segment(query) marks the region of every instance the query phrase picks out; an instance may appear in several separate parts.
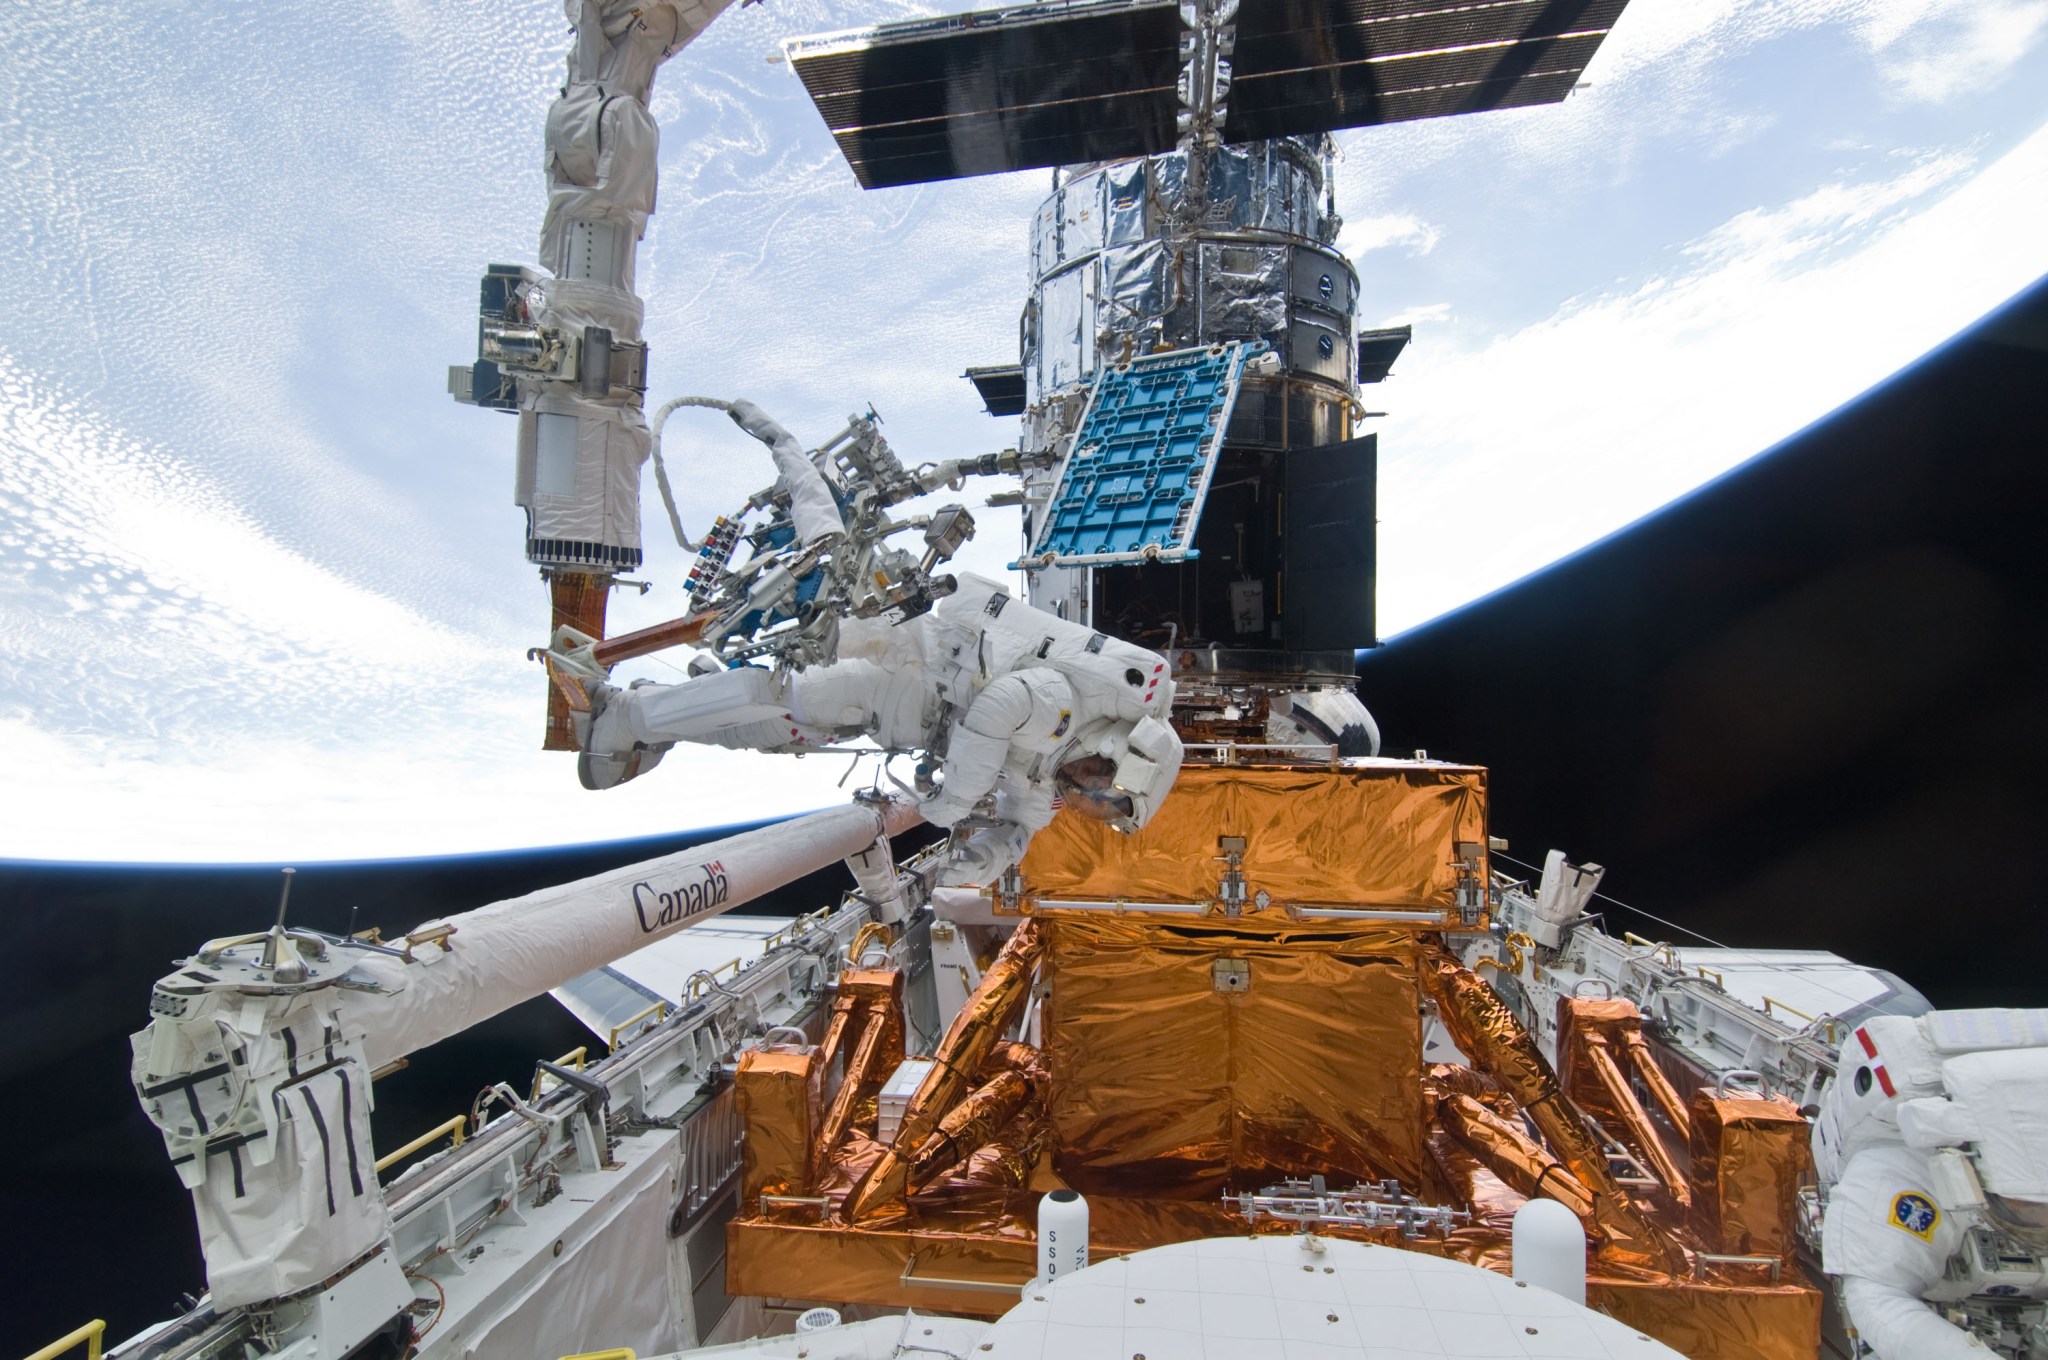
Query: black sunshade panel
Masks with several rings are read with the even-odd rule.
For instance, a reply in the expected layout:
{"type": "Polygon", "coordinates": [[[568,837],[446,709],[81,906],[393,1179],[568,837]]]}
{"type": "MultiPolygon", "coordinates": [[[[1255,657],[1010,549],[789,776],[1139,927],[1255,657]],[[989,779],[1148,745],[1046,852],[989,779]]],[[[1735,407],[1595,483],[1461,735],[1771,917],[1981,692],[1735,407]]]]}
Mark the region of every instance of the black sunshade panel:
{"type": "Polygon", "coordinates": [[[1263,73],[1376,57],[1389,57],[1524,39],[1608,31],[1620,14],[1627,0],[1497,0],[1477,4],[1455,0],[1248,0],[1239,9],[1233,60],[1235,69],[1263,73]]]}
{"type": "MultiPolygon", "coordinates": [[[[793,63],[864,188],[1157,154],[1175,145],[1181,20],[1174,0],[1106,0],[1095,4],[1029,6],[898,24],[790,45],[793,63]]],[[[1242,0],[1223,133],[1235,142],[1554,102],[1567,97],[1627,0],[1242,0]]]]}
{"type": "Polygon", "coordinates": [[[1051,105],[943,120],[837,133],[835,138],[864,188],[874,188],[1154,154],[1174,145],[1174,98],[1171,90],[1099,100],[1084,104],[1051,105]]]}
{"type": "Polygon", "coordinates": [[[1390,90],[1383,87],[1373,70],[1338,68],[1270,76],[1249,88],[1242,82],[1232,92],[1225,132],[1231,141],[1247,141],[1561,102],[1577,84],[1584,65],[1569,65],[1526,73],[1489,77],[1481,68],[1442,84],[1390,90]]]}
{"type": "Polygon", "coordinates": [[[1043,10],[1010,10],[946,22],[918,21],[817,44],[817,51],[792,48],[792,62],[865,188],[1156,153],[1174,145],[1181,26],[1175,3],[1043,10]]]}
{"type": "Polygon", "coordinates": [[[1098,12],[1069,12],[1064,18],[892,35],[887,26],[812,53],[796,52],[794,66],[830,127],[837,130],[1062,100],[1128,93],[1138,88],[1174,87],[1178,76],[1181,27],[1176,5],[1167,3],[1098,12]]]}

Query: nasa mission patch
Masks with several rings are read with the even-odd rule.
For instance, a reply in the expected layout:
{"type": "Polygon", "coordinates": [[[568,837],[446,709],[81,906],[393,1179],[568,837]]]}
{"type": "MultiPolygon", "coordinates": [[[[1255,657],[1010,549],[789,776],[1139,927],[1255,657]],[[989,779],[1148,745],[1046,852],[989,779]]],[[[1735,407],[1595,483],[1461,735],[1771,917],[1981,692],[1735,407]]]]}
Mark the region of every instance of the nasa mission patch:
{"type": "Polygon", "coordinates": [[[1932,1200],[1923,1193],[1908,1191],[1896,1195],[1892,1202],[1889,1219],[1890,1225],[1930,1243],[1935,1229],[1940,1220],[1939,1210],[1932,1200]]]}

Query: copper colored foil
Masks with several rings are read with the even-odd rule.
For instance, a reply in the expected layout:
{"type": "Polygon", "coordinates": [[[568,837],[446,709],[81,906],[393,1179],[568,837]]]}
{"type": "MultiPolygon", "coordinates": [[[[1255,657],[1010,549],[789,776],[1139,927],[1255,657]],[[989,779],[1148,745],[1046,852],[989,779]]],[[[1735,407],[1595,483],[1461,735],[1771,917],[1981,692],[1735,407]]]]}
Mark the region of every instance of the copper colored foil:
{"type": "Polygon", "coordinates": [[[1686,1137],[1690,1121],[1670,1084],[1647,1051],[1641,1031],[1642,1015],[1633,1002],[1617,998],[1566,997],[1559,1000],[1557,1047],[1561,1080],[1570,1098],[1605,1123],[1610,1133],[1627,1143],[1660,1180],[1680,1210],[1690,1205],[1690,1191],[1674,1152],[1632,1088],[1624,1063],[1643,1076],[1647,1088],[1682,1138],[1686,1137]]]}
{"type": "Polygon", "coordinates": [[[1702,1089],[1692,1105],[1691,1173],[1695,1190],[1692,1223],[1701,1237],[1729,1255],[1764,1254],[1792,1260],[1796,1192],[1811,1167],[1810,1126],[1789,1101],[1777,1096],[1721,1095],[1702,1089]]]}
{"type": "Polygon", "coordinates": [[[1680,1278],[1636,1281],[1588,1279],[1588,1306],[1608,1313],[1694,1360],[1813,1360],[1819,1351],[1822,1295],[1812,1287],[1791,1280],[1778,1285],[1721,1285],[1680,1278]]]}
{"type": "MultiPolygon", "coordinates": [[[[586,573],[563,568],[547,568],[543,573],[549,583],[552,611],[550,638],[556,629],[565,624],[595,639],[604,637],[609,590],[614,578],[609,574],[586,573]]],[[[569,751],[578,749],[571,714],[571,694],[550,681],[542,749],[569,751]]]]}
{"type": "Polygon", "coordinates": [[[1032,1082],[1016,1072],[1004,1071],[969,1095],[943,1117],[938,1128],[918,1147],[910,1170],[909,1185],[915,1190],[968,1157],[1020,1113],[1033,1094],[1032,1082]]]}
{"type": "Polygon", "coordinates": [[[1051,1084],[1055,1166],[1067,1182],[1084,1193],[1205,1198],[1318,1172],[1337,1185],[1394,1177],[1413,1186],[1422,1173],[1427,1106],[1422,1084],[1415,941],[1398,928],[1295,924],[1273,916],[1190,922],[1076,913],[1042,920],[1048,938],[1042,1023],[1051,1084]],[[1217,964],[1225,960],[1249,968],[1246,991],[1218,991],[1217,964]]]}
{"type": "Polygon", "coordinates": [[[824,1119],[820,1142],[821,1155],[831,1155],[868,1101],[872,1101],[903,1057],[904,1033],[901,1003],[904,978],[899,970],[847,969],[842,975],[834,1015],[826,1037],[828,1044],[843,1048],[846,1034],[857,1032],[843,1078],[824,1119]]]}
{"type": "Polygon", "coordinates": [[[957,1016],[934,1055],[934,1065],[907,1106],[895,1144],[884,1153],[849,1194],[844,1213],[853,1221],[876,1220],[903,1212],[911,1151],[920,1148],[952,1106],[960,1100],[1024,1002],[1043,946],[1037,921],[1025,921],[1017,928],[957,1016]]]}
{"type": "Polygon", "coordinates": [[[1446,952],[1436,952],[1423,970],[1424,979],[1438,1002],[1439,1016],[1458,1047],[1513,1094],[1562,1162],[1594,1196],[1596,1221],[1607,1239],[1607,1251],[1622,1261],[1675,1267],[1683,1264],[1674,1242],[1657,1231],[1611,1177],[1603,1151],[1590,1136],[1531,1037],[1496,991],[1446,952]]]}
{"type": "Polygon", "coordinates": [[[841,1225],[784,1224],[744,1218],[732,1220],[727,1229],[726,1291],[731,1295],[851,1303],[995,1317],[1017,1304],[1019,1287],[1032,1276],[1035,1266],[1036,1238],[969,1231],[851,1229],[841,1225]],[[985,1288],[961,1287],[976,1282],[985,1288]]]}
{"type": "Polygon", "coordinates": [[[1574,1175],[1518,1127],[1508,1122],[1471,1096],[1450,1093],[1440,1100],[1436,1109],[1443,1129],[1492,1173],[1525,1198],[1539,1195],[1561,1202],[1583,1221],[1590,1224],[1594,1215],[1594,1197],[1574,1175]]]}
{"type": "Polygon", "coordinates": [[[1485,882],[1485,771],[1472,767],[1393,765],[1353,770],[1188,766],[1154,819],[1140,832],[1126,836],[1082,817],[1059,817],[1035,836],[1021,867],[1028,892],[1052,899],[1118,899],[1189,902],[1215,899],[1220,871],[1217,837],[1245,836],[1244,867],[1250,895],[1264,889],[1276,903],[1315,903],[1374,908],[1453,910],[1458,879],[1455,848],[1460,841],[1477,847],[1479,882],[1485,882]]]}
{"type": "Polygon", "coordinates": [[[741,1055],[735,1079],[735,1099],[744,1127],[742,1150],[742,1204],[756,1206],[761,1195],[808,1195],[813,1193],[818,1127],[822,1106],[823,1065],[817,1048],[776,1047],[748,1050],[741,1055]]]}

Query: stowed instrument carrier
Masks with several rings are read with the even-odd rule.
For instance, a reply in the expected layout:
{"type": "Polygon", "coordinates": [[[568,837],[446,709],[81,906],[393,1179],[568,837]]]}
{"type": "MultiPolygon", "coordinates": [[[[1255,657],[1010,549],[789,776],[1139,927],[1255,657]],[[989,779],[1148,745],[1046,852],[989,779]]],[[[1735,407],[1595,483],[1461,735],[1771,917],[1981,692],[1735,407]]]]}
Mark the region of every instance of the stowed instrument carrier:
{"type": "Polygon", "coordinates": [[[1161,814],[1137,837],[1116,837],[1079,818],[1059,818],[1036,839],[1020,870],[986,896],[937,894],[936,963],[981,971],[891,1134],[878,1125],[879,1095],[905,1056],[894,1044],[900,979],[872,964],[842,978],[839,1010],[813,1043],[747,1054],[736,1075],[747,1148],[740,1214],[730,1229],[728,1289],[739,1294],[1001,1314],[1032,1272],[1034,1207],[1044,1191],[1066,1186],[1088,1195],[1097,1257],[1203,1236],[1298,1231],[1392,1244],[1505,1270],[1513,1209],[1536,1195],[1565,1204],[1587,1231],[1591,1304],[1698,1356],[1811,1357],[1817,1342],[1822,1297],[1789,1266],[1804,1123],[1788,1101],[1758,1092],[1705,1092],[1688,1103],[1653,1083],[1643,1099],[1601,1065],[1658,1064],[1657,1041],[1614,1000],[1559,1016],[1520,1016],[1453,951],[1492,932],[1484,770],[1432,761],[1227,760],[1188,767],[1161,814]],[[1531,1031],[1563,1020],[1575,1058],[1568,1088],[1531,1031]]]}

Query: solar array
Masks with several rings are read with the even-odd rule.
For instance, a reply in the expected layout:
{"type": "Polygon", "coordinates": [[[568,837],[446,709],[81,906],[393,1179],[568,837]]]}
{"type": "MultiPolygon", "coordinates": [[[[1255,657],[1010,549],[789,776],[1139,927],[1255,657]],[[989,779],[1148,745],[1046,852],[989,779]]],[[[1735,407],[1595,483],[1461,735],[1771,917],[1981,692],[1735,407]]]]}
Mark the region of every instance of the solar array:
{"type": "MultiPolygon", "coordinates": [[[[863,187],[874,188],[1160,153],[1175,146],[1183,27],[1178,0],[1088,0],[911,21],[789,43],[788,55],[863,187]]],[[[1561,101],[1568,95],[1627,1],[1619,0],[1241,0],[1222,133],[1230,141],[1246,141],[1561,101]]]]}

